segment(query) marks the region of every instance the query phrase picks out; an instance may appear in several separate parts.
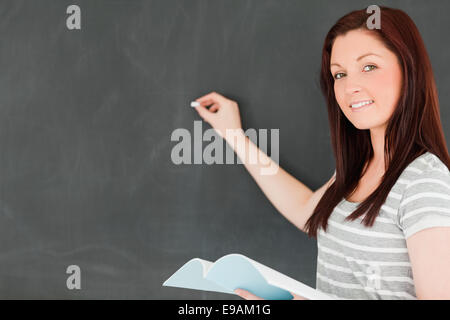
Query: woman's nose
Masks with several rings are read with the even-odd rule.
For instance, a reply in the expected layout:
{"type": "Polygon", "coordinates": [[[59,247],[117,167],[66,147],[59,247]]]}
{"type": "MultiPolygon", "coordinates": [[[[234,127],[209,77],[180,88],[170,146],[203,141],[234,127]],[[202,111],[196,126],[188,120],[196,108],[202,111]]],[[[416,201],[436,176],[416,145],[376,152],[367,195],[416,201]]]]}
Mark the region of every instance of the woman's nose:
{"type": "Polygon", "coordinates": [[[345,91],[347,95],[351,95],[358,92],[362,90],[362,87],[358,80],[356,79],[347,78],[345,89],[345,91]]]}

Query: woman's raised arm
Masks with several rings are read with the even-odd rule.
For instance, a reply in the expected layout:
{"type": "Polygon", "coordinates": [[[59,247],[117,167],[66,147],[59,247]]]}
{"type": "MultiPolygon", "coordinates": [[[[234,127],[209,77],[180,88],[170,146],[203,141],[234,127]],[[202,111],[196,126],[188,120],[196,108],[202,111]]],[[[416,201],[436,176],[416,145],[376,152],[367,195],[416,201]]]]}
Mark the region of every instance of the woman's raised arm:
{"type": "Polygon", "coordinates": [[[253,143],[244,133],[242,129],[238,105],[235,101],[230,100],[215,92],[213,92],[195,100],[201,104],[195,108],[202,119],[210,124],[222,138],[224,138],[233,149],[257,184],[269,200],[282,215],[301,230],[304,231],[304,225],[312,213],[323,194],[332,181],[333,177],[315,192],[284,170],[253,143]],[[268,167],[277,169],[274,174],[262,174],[262,169],[268,167]],[[251,158],[250,155],[258,155],[255,157],[251,158]],[[256,159],[256,161],[250,161],[248,159],[256,159]],[[207,106],[211,106],[208,110],[207,106]]]}

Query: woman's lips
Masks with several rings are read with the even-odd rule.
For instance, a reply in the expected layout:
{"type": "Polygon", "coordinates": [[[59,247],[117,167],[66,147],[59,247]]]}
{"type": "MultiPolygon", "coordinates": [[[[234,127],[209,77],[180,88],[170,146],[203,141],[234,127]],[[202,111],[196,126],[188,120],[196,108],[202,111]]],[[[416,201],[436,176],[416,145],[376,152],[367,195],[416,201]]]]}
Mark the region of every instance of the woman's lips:
{"type": "Polygon", "coordinates": [[[352,108],[351,106],[351,110],[354,112],[357,112],[362,111],[368,108],[374,104],[374,102],[372,102],[370,103],[358,108],[352,108]]]}

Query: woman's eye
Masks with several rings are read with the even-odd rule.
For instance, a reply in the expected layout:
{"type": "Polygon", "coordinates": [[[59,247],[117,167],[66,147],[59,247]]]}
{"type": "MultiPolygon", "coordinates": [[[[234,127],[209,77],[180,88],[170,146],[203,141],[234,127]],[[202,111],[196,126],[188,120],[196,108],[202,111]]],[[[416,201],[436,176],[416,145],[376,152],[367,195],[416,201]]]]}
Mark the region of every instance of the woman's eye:
{"type": "MultiPolygon", "coordinates": [[[[377,68],[377,66],[373,65],[366,65],[364,68],[365,71],[371,71],[377,68]]],[[[335,79],[337,80],[342,78],[342,75],[344,75],[344,73],[336,73],[334,76],[335,79]]]]}
{"type": "Polygon", "coordinates": [[[370,71],[377,68],[375,65],[367,65],[363,68],[366,69],[368,67],[374,67],[369,69],[371,70],[367,70],[370,71]]]}

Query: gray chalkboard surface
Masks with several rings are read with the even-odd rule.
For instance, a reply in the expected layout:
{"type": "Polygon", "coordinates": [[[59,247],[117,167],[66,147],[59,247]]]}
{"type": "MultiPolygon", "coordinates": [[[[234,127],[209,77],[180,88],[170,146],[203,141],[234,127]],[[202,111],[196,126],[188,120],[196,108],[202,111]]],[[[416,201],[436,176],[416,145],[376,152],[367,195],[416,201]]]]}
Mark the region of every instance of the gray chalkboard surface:
{"type": "MultiPolygon", "coordinates": [[[[239,103],[244,129],[279,129],[279,165],[314,190],[330,178],[334,170],[325,103],[318,85],[322,44],[327,31],[336,20],[349,11],[362,8],[360,1],[212,0],[158,0],[34,1],[2,0],[0,7],[0,299],[18,298],[177,299],[241,299],[230,295],[164,287],[161,283],[193,256],[212,261],[228,253],[241,253],[315,288],[316,243],[288,222],[268,201],[241,164],[174,164],[170,155],[177,142],[171,141],[171,134],[180,127],[194,133],[194,121],[202,120],[189,105],[190,101],[214,90],[239,103]],[[80,7],[81,29],[68,29],[66,9],[73,3],[80,7]],[[73,264],[81,270],[81,289],[68,289],[66,269],[73,264]]],[[[449,67],[447,60],[450,44],[440,41],[436,30],[448,29],[449,20],[434,13],[449,5],[444,1],[423,4],[406,1],[388,2],[392,6],[402,8],[412,16],[424,36],[435,70],[440,96],[444,129],[448,130],[449,115],[444,102],[448,101],[449,67]]],[[[203,122],[203,132],[211,127],[203,122]]]]}

